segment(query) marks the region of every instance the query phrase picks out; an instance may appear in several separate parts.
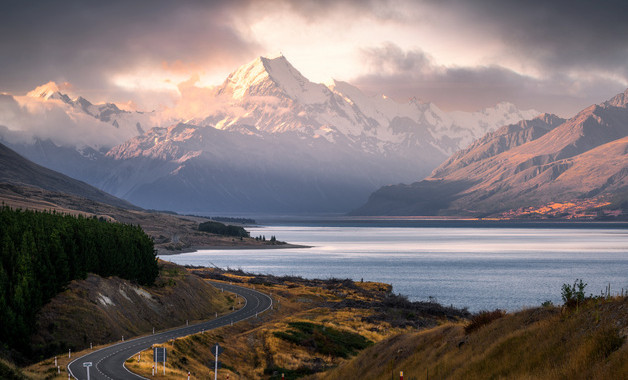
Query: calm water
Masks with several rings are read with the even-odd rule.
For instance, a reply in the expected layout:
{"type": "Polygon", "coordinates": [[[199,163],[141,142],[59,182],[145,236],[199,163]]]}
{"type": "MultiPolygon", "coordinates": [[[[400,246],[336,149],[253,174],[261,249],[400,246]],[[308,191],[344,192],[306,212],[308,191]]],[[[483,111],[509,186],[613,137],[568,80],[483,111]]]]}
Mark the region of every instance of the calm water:
{"type": "Polygon", "coordinates": [[[243,250],[210,250],[160,257],[181,264],[238,268],[251,272],[281,275],[295,275],[311,278],[328,278],[332,277],[385,282],[392,284],[395,292],[407,295],[411,300],[425,300],[434,296],[441,304],[468,307],[471,311],[500,308],[513,311],[526,306],[536,306],[549,299],[559,305],[561,285],[581,278],[588,284],[587,293],[599,294],[610,282],[612,292],[628,288],[628,230],[595,228],[561,229],[553,228],[415,227],[293,226],[250,228],[251,236],[265,235],[268,240],[274,234],[278,239],[314,247],[303,249],[243,250]]]}

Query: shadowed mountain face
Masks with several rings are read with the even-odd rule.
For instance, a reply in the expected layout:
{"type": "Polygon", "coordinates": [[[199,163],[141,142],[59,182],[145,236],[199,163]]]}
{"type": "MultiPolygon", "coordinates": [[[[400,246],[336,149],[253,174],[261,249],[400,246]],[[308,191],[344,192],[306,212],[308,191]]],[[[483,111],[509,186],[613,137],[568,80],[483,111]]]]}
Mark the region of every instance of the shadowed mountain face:
{"type": "Polygon", "coordinates": [[[92,186],[36,164],[24,158],[4,145],[0,144],[0,183],[6,183],[34,187],[50,191],[69,194],[109,205],[135,210],[139,210],[139,208],[123,200],[110,195],[92,186]]]}
{"type": "Polygon", "coordinates": [[[628,122],[627,91],[606,102],[589,107],[567,121],[552,115],[542,115],[534,119],[503,127],[485,136],[466,149],[458,152],[433,171],[431,176],[415,184],[384,187],[371,195],[368,203],[353,213],[359,215],[496,215],[510,210],[511,216],[518,216],[513,210],[556,203],[575,204],[588,201],[591,210],[600,207],[626,209],[628,197],[628,122]]]}

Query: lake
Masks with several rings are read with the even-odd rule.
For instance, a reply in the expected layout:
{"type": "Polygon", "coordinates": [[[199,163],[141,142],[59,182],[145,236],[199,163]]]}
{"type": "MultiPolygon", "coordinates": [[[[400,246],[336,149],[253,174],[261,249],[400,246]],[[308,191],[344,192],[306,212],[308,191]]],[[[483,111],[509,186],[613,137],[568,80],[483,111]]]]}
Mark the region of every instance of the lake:
{"type": "Polygon", "coordinates": [[[267,240],[274,235],[277,239],[313,247],[296,249],[226,250],[209,250],[159,257],[179,264],[239,268],[249,272],[282,275],[295,275],[310,278],[350,278],[354,280],[376,281],[392,284],[394,292],[406,295],[412,300],[427,300],[432,297],[442,304],[468,308],[472,311],[502,309],[513,311],[529,306],[537,306],[548,299],[556,304],[562,303],[560,294],[562,283],[572,283],[578,278],[588,284],[586,291],[597,295],[610,284],[612,293],[628,289],[628,229],[622,224],[585,224],[576,226],[560,224],[510,224],[451,222],[373,221],[344,223],[324,222],[289,223],[249,229],[251,236],[265,235],[267,240]]]}

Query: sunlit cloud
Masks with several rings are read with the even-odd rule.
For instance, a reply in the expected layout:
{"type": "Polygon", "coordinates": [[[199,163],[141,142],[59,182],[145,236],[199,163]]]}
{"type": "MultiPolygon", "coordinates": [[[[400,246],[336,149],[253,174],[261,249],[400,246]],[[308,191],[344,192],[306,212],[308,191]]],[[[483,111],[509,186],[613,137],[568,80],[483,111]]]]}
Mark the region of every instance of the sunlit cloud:
{"type": "Polygon", "coordinates": [[[312,81],[325,82],[332,78],[352,82],[372,93],[385,94],[402,100],[412,92],[447,109],[479,109],[503,100],[514,101],[518,106],[568,113],[611,96],[628,86],[628,25],[623,19],[628,10],[628,3],[621,1],[592,2],[580,0],[567,1],[427,0],[360,1],[356,0],[283,0],[189,1],[175,2],[164,0],[126,2],[118,0],[97,3],[63,0],[54,2],[8,2],[0,14],[0,51],[0,92],[22,93],[49,81],[73,83],[75,91],[94,101],[133,102],[139,107],[150,109],[176,104],[181,96],[180,84],[195,78],[195,87],[202,88],[220,84],[232,70],[258,56],[284,54],[297,69],[312,81]]]}

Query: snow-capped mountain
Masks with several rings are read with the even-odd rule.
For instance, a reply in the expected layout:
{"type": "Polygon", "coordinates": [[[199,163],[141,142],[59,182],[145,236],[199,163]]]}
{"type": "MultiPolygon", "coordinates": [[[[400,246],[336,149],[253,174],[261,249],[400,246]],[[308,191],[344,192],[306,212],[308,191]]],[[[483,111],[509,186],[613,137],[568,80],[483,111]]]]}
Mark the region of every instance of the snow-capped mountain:
{"type": "MultiPolygon", "coordinates": [[[[113,145],[117,145],[131,138],[144,133],[146,128],[155,127],[156,117],[156,112],[132,112],[120,109],[116,104],[112,103],[93,104],[81,96],[72,99],[68,95],[61,92],[57,84],[53,82],[49,82],[27,93],[25,97],[15,97],[16,102],[24,107],[31,108],[38,103],[50,112],[63,112],[72,120],[76,122],[76,128],[85,129],[91,127],[100,129],[100,134],[94,134],[92,138],[81,142],[85,145],[94,148],[102,146],[109,148],[113,145]],[[98,121],[109,125],[99,125],[98,121]],[[110,137],[103,140],[102,135],[110,137]]],[[[69,141],[61,141],[55,141],[62,145],[79,145],[69,141]]],[[[74,132],[85,134],[85,130],[79,129],[74,132]]]]}
{"type": "Polygon", "coordinates": [[[198,212],[345,212],[365,201],[369,193],[380,186],[424,177],[451,153],[499,126],[535,116],[537,111],[520,111],[507,102],[475,113],[461,112],[446,113],[433,104],[414,101],[402,104],[385,97],[371,97],[345,82],[335,81],[328,85],[312,83],[281,56],[273,59],[258,58],[234,71],[221,85],[204,90],[211,94],[191,117],[176,119],[177,107],[161,114],[157,112],[143,113],[126,111],[111,103],[93,104],[82,97],[70,98],[51,83],[40,87],[21,97],[6,96],[0,99],[0,137],[14,149],[34,161],[80,179],[143,207],[198,212]],[[41,123],[23,123],[35,139],[13,144],[20,118],[41,123]],[[176,122],[164,125],[163,119],[176,122]]]}
{"type": "Polygon", "coordinates": [[[235,71],[215,91],[218,107],[208,106],[208,115],[202,120],[193,120],[201,126],[213,126],[219,129],[237,129],[244,125],[269,133],[296,131],[309,137],[322,137],[332,142],[340,134],[372,153],[383,153],[400,145],[423,147],[430,145],[447,154],[464,147],[487,132],[500,126],[535,117],[539,113],[533,110],[521,111],[510,103],[500,103],[496,107],[472,113],[466,112],[445,113],[432,103],[422,103],[415,100],[402,104],[385,97],[369,97],[347,82],[334,81],[328,86],[311,82],[289,63],[284,56],[271,59],[260,57],[235,71]]]}

